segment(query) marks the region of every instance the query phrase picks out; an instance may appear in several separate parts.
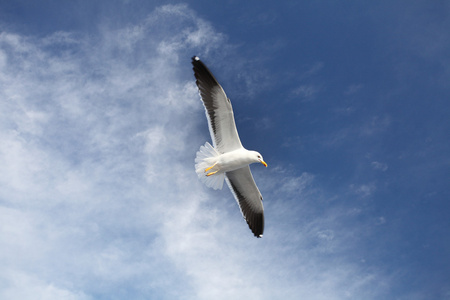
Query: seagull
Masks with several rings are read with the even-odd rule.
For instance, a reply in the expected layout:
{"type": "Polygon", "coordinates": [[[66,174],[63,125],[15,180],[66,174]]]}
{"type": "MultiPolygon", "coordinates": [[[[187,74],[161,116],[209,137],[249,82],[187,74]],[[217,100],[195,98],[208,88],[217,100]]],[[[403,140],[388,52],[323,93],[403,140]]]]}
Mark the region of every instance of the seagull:
{"type": "Polygon", "coordinates": [[[249,151],[242,146],[235,123],[231,101],[226,95],[223,89],[211,72],[198,57],[194,56],[192,60],[193,69],[200,96],[204,106],[208,123],[213,146],[207,142],[199,148],[195,160],[195,170],[201,182],[213,189],[222,189],[225,180],[239,205],[242,214],[253,234],[258,238],[262,237],[264,229],[264,219],[263,198],[253,178],[248,164],[260,163],[268,167],[261,154],[255,151],[249,151]]]}

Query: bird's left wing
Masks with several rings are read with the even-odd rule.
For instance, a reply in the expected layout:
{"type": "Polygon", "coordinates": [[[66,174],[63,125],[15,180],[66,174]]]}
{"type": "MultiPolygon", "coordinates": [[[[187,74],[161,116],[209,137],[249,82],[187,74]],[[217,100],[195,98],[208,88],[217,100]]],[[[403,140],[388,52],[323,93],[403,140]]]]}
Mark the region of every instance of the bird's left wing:
{"type": "Polygon", "coordinates": [[[226,173],[226,180],[229,187],[233,193],[239,205],[244,218],[248,224],[253,233],[257,237],[262,237],[264,229],[264,219],[263,198],[252,176],[249,166],[248,166],[226,173]]]}
{"type": "Polygon", "coordinates": [[[241,142],[239,138],[235,123],[232,106],[223,89],[213,75],[202,61],[198,57],[194,56],[192,59],[194,73],[199,92],[205,108],[210,132],[214,147],[220,152],[223,153],[242,148],[241,142]]]}

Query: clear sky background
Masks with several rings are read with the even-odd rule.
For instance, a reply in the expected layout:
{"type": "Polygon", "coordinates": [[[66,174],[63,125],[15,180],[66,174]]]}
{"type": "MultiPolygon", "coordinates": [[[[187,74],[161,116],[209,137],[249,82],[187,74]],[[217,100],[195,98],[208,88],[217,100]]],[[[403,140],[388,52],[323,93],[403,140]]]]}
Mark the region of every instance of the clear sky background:
{"type": "Polygon", "coordinates": [[[450,117],[450,2],[446,1],[160,1],[0,1],[0,299],[71,299],[75,300],[120,299],[387,299],[410,300],[450,299],[450,117]],[[197,54],[218,78],[233,103],[238,130],[245,147],[261,152],[269,166],[252,165],[253,175],[264,197],[266,227],[263,239],[253,238],[228,188],[216,192],[200,184],[194,170],[195,153],[201,145],[210,140],[205,114],[196,88],[190,60],[197,54]]]}

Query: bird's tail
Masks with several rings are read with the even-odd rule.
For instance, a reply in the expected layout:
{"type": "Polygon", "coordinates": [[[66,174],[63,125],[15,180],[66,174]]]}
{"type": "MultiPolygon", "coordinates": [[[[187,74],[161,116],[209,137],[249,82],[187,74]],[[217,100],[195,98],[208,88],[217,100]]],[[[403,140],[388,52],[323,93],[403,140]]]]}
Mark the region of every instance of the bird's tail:
{"type": "Polygon", "coordinates": [[[222,189],[225,176],[224,172],[218,172],[209,176],[206,175],[213,172],[218,171],[218,168],[214,167],[218,157],[221,154],[215,149],[207,141],[203,147],[202,145],[196,155],[195,162],[195,169],[198,176],[201,181],[208,187],[215,189],[222,189]],[[211,168],[207,171],[205,170],[211,168]]]}

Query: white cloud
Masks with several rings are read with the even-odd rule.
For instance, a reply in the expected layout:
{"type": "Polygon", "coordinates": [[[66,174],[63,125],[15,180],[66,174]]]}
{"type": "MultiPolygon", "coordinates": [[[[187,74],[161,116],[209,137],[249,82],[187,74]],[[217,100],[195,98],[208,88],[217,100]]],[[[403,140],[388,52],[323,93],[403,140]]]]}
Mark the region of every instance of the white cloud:
{"type": "Polygon", "coordinates": [[[359,134],[363,137],[375,135],[385,131],[390,127],[391,123],[391,118],[387,115],[383,115],[385,116],[375,116],[369,119],[365,122],[362,125],[359,129],[359,134]]]}
{"type": "Polygon", "coordinates": [[[359,185],[351,184],[350,186],[350,190],[355,194],[363,198],[365,198],[371,196],[376,189],[376,187],[374,183],[370,183],[368,184],[363,184],[359,185]]]}
{"type": "Polygon", "coordinates": [[[345,247],[357,247],[350,238],[358,229],[350,229],[338,220],[346,213],[332,210],[316,213],[309,203],[326,200],[314,189],[314,175],[306,173],[300,175],[284,173],[281,166],[273,172],[254,171],[265,198],[267,233],[263,239],[253,238],[228,190],[220,192],[208,190],[199,183],[193,168],[194,154],[207,136],[200,136],[196,128],[207,125],[189,66],[190,56],[185,55],[186,49],[208,51],[222,46],[222,36],[185,5],[159,7],[143,22],[118,30],[103,29],[95,38],[60,32],[43,39],[5,33],[0,34],[1,55],[0,85],[7,88],[0,90],[0,100],[5,104],[1,109],[0,180],[0,222],[3,233],[0,237],[0,277],[4,279],[0,291],[1,298],[39,299],[154,298],[163,299],[273,299],[277,298],[338,299],[377,299],[380,275],[377,271],[369,272],[343,254],[345,247]]]}
{"type": "Polygon", "coordinates": [[[322,62],[315,62],[308,70],[302,73],[301,77],[302,79],[310,77],[317,74],[323,69],[325,64],[322,62]]]}
{"type": "Polygon", "coordinates": [[[314,100],[319,92],[323,89],[320,85],[308,83],[303,83],[307,80],[321,72],[324,67],[324,62],[316,62],[307,70],[303,72],[298,75],[296,73],[296,80],[303,82],[298,87],[290,91],[290,98],[300,98],[304,101],[310,101],[314,100]]]}
{"type": "Polygon", "coordinates": [[[386,218],[382,216],[378,218],[376,224],[378,225],[382,225],[386,223],[386,218]]]}
{"type": "Polygon", "coordinates": [[[298,87],[291,92],[292,97],[299,97],[304,100],[306,101],[310,101],[314,99],[319,90],[320,89],[313,85],[309,85],[303,84],[298,87]]]}
{"type": "Polygon", "coordinates": [[[373,161],[371,164],[374,169],[376,170],[380,170],[384,172],[385,171],[388,169],[388,165],[386,163],[376,162],[378,161],[373,161]]]}
{"type": "Polygon", "coordinates": [[[73,300],[83,300],[94,299],[86,295],[82,291],[76,292],[62,289],[50,283],[42,281],[40,278],[30,276],[29,274],[21,273],[14,270],[8,270],[8,277],[2,280],[8,287],[0,292],[0,296],[4,299],[31,299],[54,300],[62,299],[73,300]]]}
{"type": "Polygon", "coordinates": [[[359,92],[363,87],[363,85],[361,84],[350,84],[352,85],[348,86],[344,93],[346,95],[353,95],[359,92]]]}

